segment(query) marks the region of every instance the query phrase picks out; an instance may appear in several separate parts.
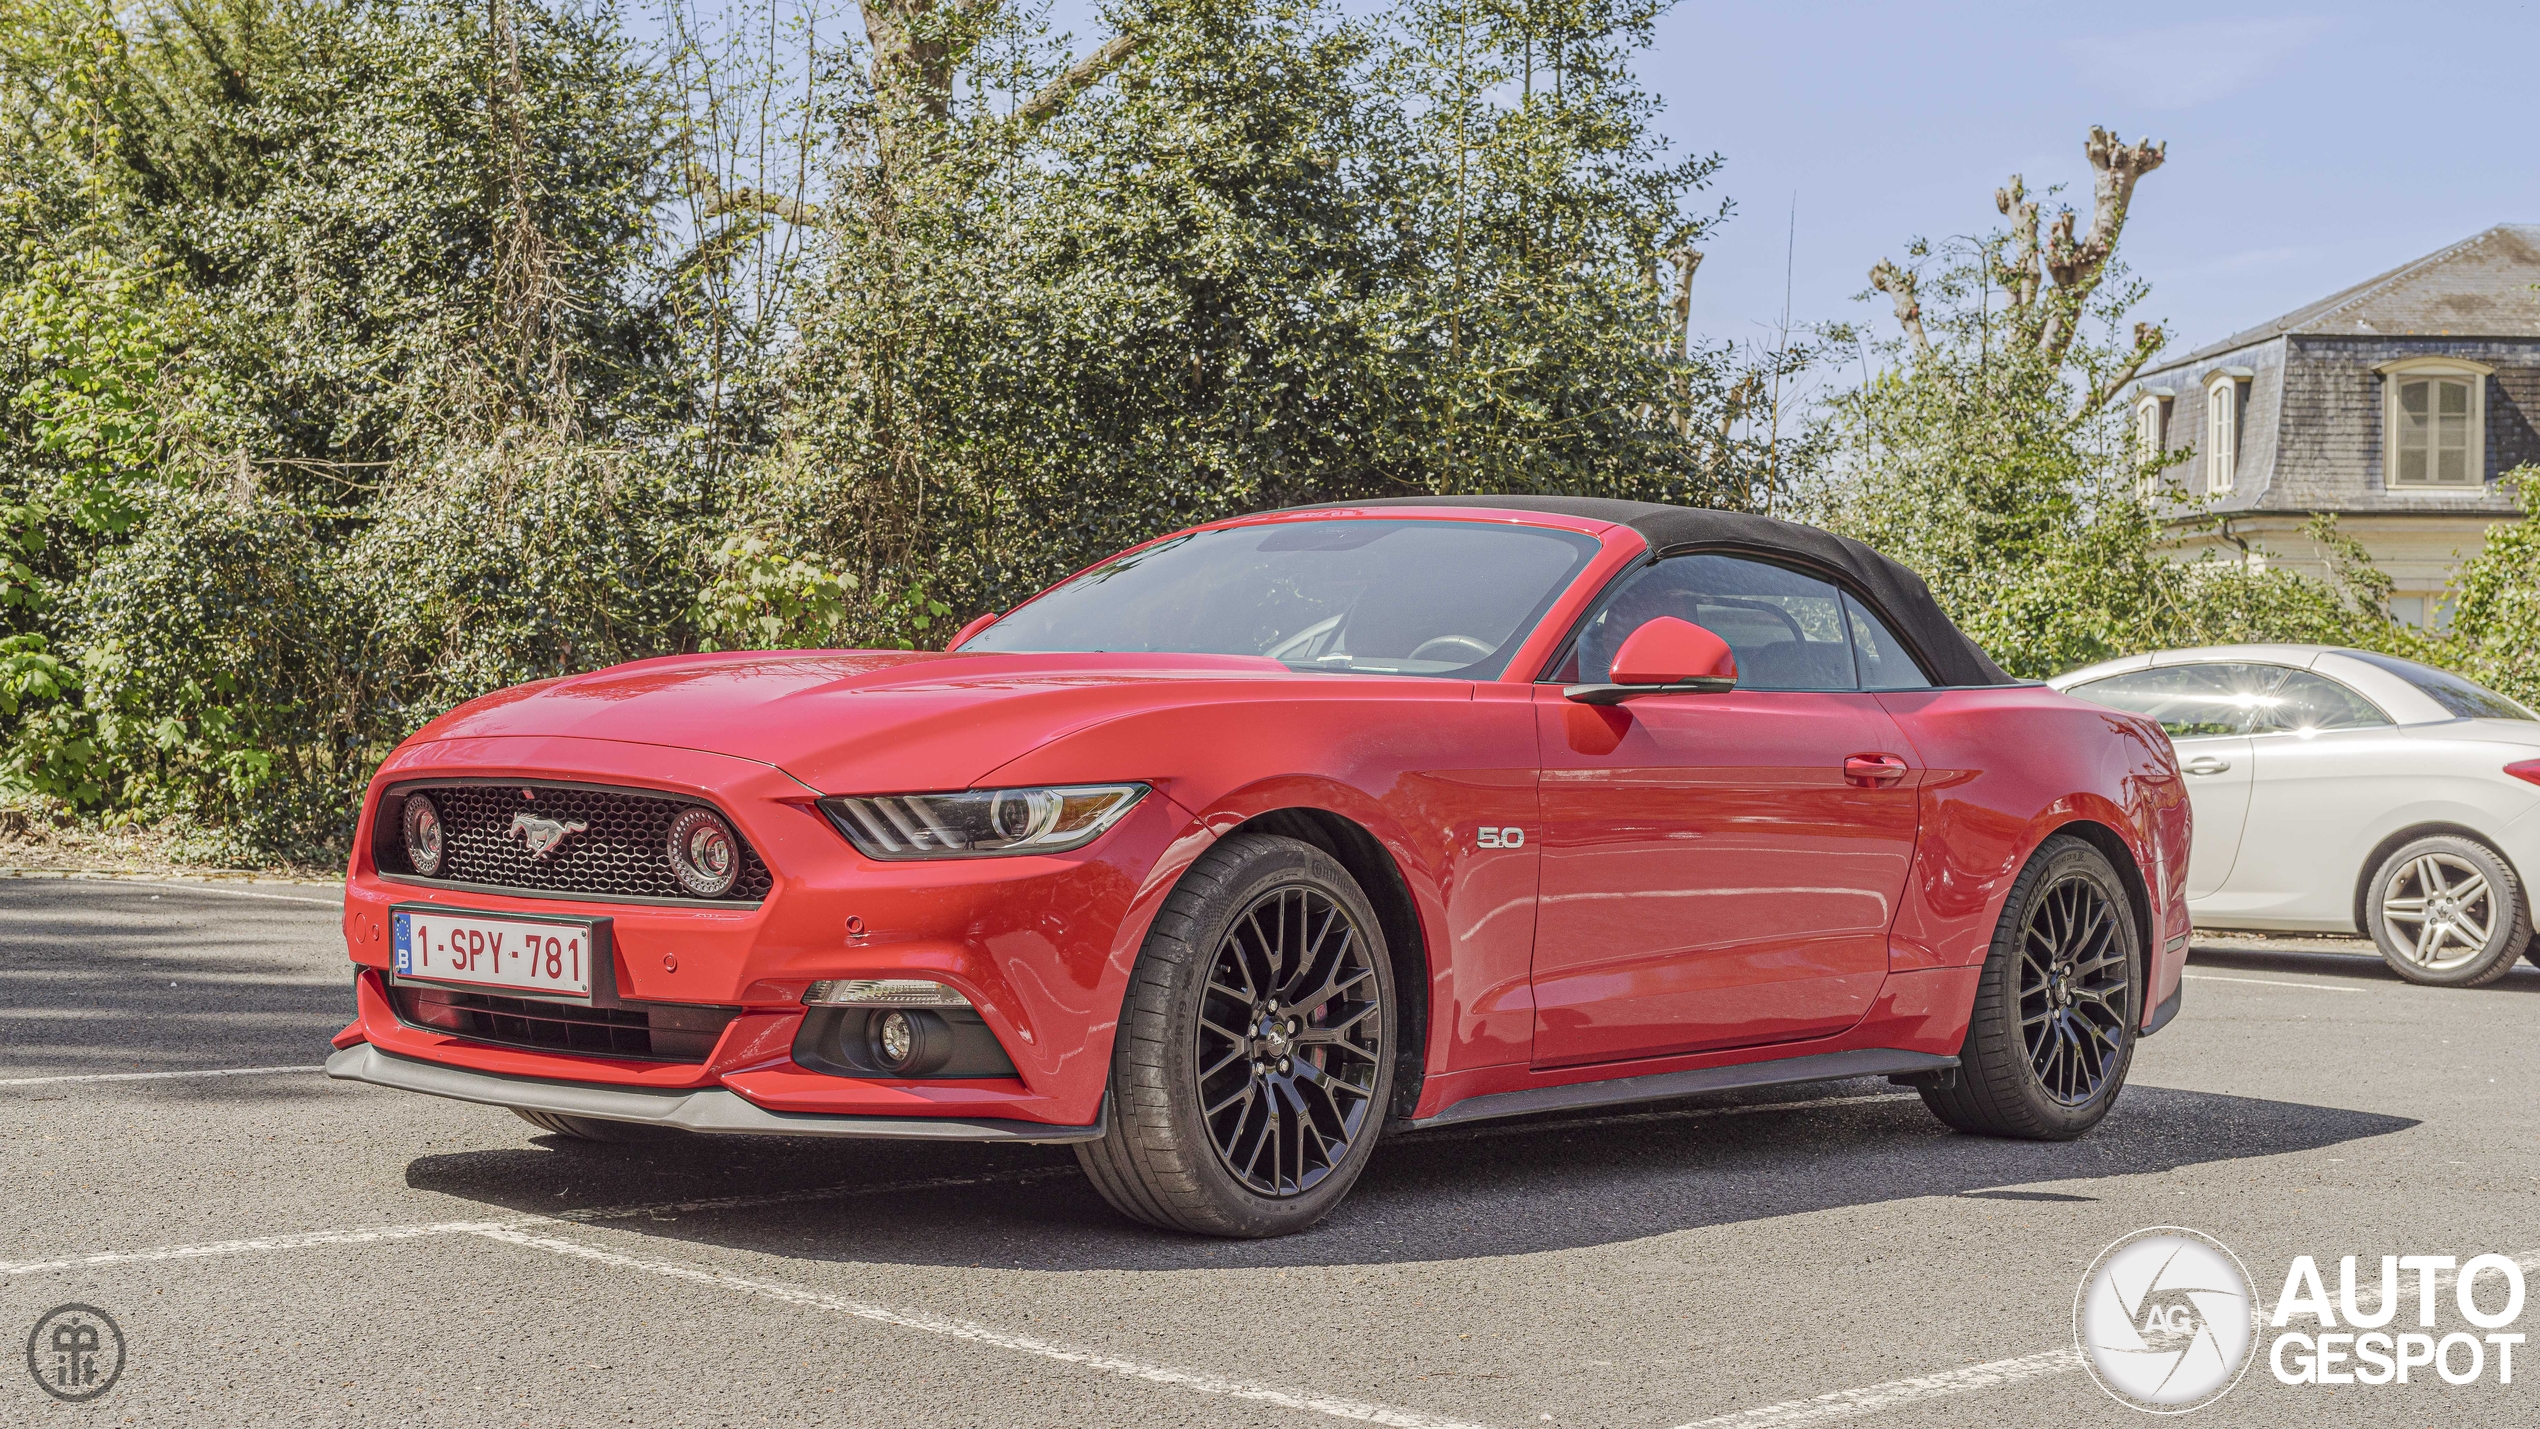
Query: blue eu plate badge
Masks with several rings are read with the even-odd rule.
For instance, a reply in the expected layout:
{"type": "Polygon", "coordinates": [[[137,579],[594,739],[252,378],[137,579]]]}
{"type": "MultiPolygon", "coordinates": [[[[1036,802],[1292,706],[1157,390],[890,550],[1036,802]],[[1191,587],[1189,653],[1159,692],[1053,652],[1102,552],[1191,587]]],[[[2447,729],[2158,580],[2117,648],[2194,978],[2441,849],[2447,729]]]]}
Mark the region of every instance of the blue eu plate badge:
{"type": "Polygon", "coordinates": [[[401,975],[411,975],[413,970],[412,931],[411,914],[397,911],[393,916],[394,971],[401,975]]]}

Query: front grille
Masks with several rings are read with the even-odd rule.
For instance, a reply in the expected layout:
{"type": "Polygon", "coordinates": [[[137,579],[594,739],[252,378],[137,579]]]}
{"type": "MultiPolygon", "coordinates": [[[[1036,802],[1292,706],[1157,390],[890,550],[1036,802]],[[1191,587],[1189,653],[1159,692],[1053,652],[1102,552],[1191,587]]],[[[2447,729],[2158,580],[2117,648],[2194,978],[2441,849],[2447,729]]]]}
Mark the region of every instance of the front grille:
{"type": "Polygon", "coordinates": [[[704,1063],[736,1010],[678,1004],[639,1004],[615,1009],[556,1003],[444,988],[399,985],[391,988],[392,1004],[403,1023],[472,1040],[517,1048],[695,1064],[704,1063]]]}
{"type": "Polygon", "coordinates": [[[750,904],[764,898],[773,883],[767,867],[745,839],[740,841],[742,869],[732,888],[718,899],[700,899],[676,880],[667,861],[668,832],[674,817],[698,802],[667,794],[531,783],[420,786],[391,792],[376,818],[375,854],[382,871],[414,876],[403,849],[403,799],[417,793],[431,797],[445,828],[443,865],[430,881],[604,898],[642,898],[750,904]],[[542,858],[531,857],[524,840],[512,832],[515,817],[522,814],[588,826],[542,858]]]}

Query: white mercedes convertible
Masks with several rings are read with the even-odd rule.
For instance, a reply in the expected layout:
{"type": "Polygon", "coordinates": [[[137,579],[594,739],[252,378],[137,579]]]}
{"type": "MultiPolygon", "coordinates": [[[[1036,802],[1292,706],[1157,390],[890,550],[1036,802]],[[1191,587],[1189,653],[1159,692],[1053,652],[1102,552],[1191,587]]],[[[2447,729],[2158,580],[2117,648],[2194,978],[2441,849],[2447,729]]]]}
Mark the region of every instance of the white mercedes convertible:
{"type": "Polygon", "coordinates": [[[2061,675],[2047,683],[2077,697],[2155,718],[2170,735],[2187,777],[2195,822],[2187,894],[2196,925],[2224,929],[2369,934],[2393,970],[2416,983],[2469,987],[2498,979],[2527,951],[2538,964],[2530,890],[2540,877],[2540,717],[2518,702],[2448,672],[2386,655],[2323,646],[2259,644],[2164,651],[2106,662],[2061,675]]]}

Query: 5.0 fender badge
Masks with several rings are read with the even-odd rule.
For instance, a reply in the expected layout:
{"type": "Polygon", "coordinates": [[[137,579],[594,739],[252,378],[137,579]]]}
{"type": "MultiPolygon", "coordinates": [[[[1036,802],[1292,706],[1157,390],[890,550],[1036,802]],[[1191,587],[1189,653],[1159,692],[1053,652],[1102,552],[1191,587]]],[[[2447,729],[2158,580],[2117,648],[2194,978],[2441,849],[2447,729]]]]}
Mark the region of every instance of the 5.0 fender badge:
{"type": "Polygon", "coordinates": [[[515,814],[508,834],[522,838],[530,855],[535,859],[543,860],[571,835],[587,831],[589,825],[580,821],[563,821],[544,818],[523,812],[515,814]]]}

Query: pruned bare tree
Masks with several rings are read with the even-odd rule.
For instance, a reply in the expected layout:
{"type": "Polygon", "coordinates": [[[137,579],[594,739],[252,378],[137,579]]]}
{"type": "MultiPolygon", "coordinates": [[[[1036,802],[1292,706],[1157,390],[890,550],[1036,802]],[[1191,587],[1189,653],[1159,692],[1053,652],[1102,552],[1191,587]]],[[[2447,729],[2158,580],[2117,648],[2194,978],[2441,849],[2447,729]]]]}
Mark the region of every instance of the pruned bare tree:
{"type": "MultiPolygon", "coordinates": [[[[2092,126],[2083,149],[2093,171],[2093,194],[2088,229],[2076,233],[2081,216],[2068,206],[2048,217],[2016,173],[1995,194],[1996,209],[2011,221],[2008,236],[1986,254],[1986,276],[2002,293],[2004,334],[2009,345],[2026,349],[2052,368],[2066,362],[2093,298],[2108,273],[2140,179],[2165,163],[2167,145],[2147,138],[2128,144],[2107,128],[2092,126]]],[[[1891,297],[1899,324],[1916,358],[1930,357],[1933,345],[1924,324],[1917,272],[1883,258],[1869,272],[1871,287],[1891,297]]],[[[2136,323],[2130,349],[2111,371],[2089,384],[2080,411],[2095,411],[2111,399],[2167,340],[2157,324],[2136,323]]]]}

